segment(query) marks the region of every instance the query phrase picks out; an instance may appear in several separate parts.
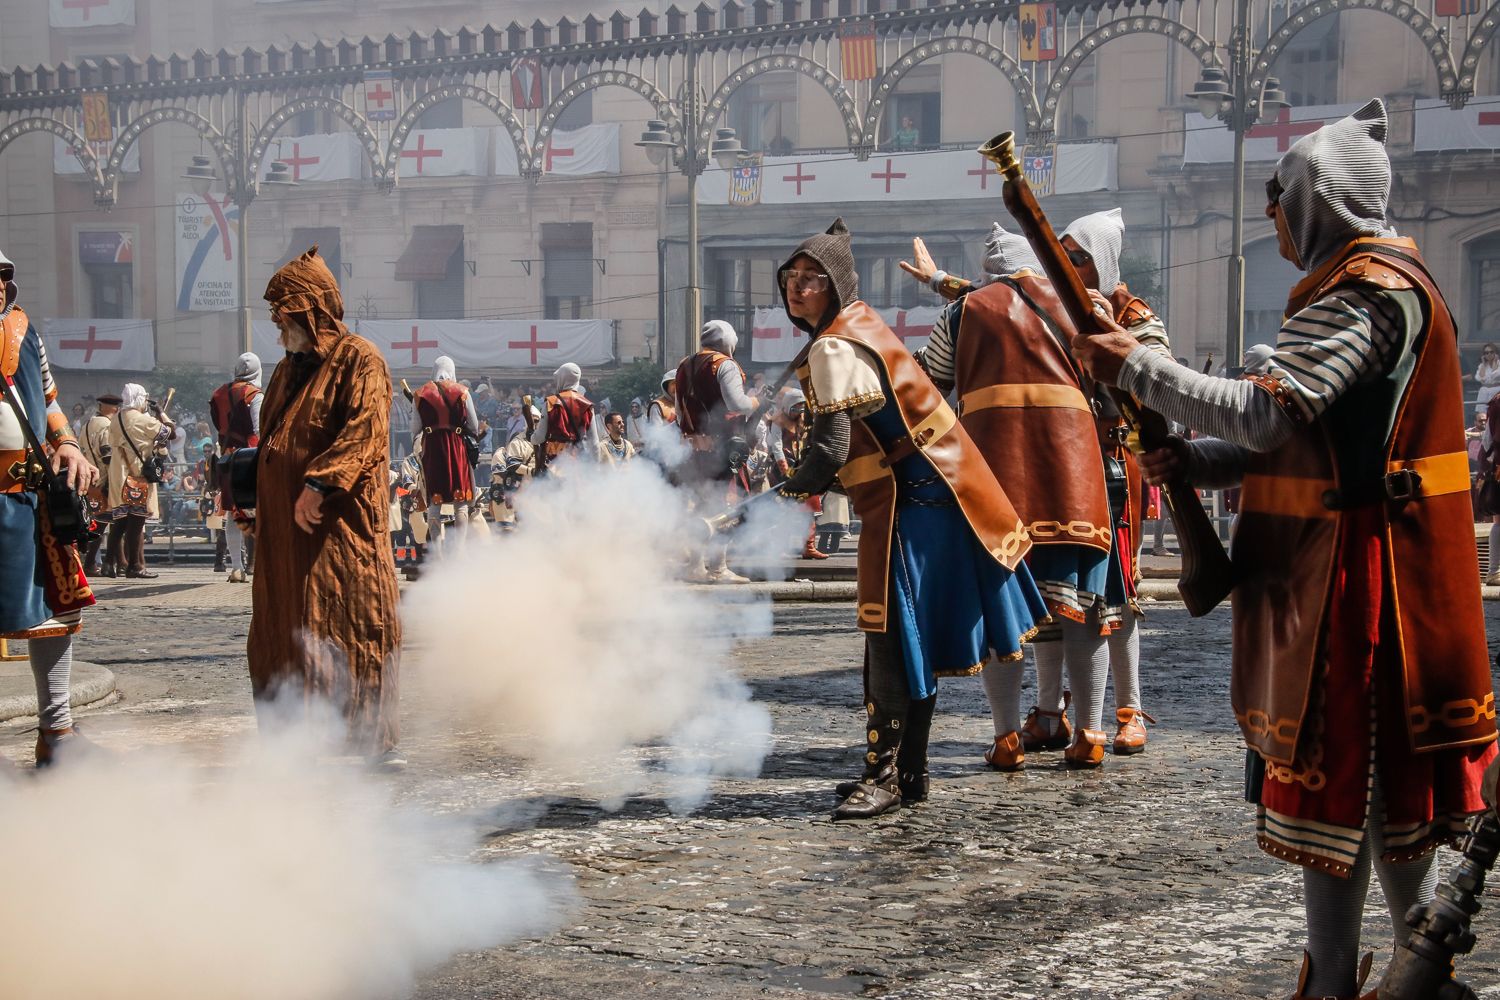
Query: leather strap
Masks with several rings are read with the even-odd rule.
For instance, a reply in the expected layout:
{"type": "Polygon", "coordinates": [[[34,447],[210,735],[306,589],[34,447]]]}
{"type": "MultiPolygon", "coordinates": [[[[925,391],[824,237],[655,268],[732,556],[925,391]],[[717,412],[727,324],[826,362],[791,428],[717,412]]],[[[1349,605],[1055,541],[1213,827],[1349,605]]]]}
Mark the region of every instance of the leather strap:
{"type": "Polygon", "coordinates": [[[1021,383],[988,386],[965,394],[960,401],[960,408],[964,415],[991,408],[1010,407],[1052,407],[1076,409],[1092,414],[1092,408],[1083,393],[1075,386],[1040,383],[1021,383]]]}

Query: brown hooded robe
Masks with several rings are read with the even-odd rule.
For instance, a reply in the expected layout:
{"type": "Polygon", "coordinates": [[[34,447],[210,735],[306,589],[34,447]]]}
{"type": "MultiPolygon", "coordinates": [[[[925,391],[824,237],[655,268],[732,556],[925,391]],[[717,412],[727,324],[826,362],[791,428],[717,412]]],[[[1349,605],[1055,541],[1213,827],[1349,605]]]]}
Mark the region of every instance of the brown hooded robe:
{"type": "Polygon", "coordinates": [[[401,635],[398,613],[398,591],[388,529],[389,410],[392,392],[388,366],[377,348],[342,325],[343,305],[336,281],[313,248],[275,273],[264,295],[274,308],[298,316],[314,336],[314,348],[305,355],[288,355],[273,373],[263,402],[258,462],[256,524],[257,558],[248,649],[252,687],[257,703],[276,696],[282,686],[300,687],[304,697],[327,696],[343,710],[353,748],[372,755],[397,746],[399,734],[397,670],[401,635]],[[292,512],[308,478],[326,487],[322,523],[310,534],[297,527],[292,512]]]}

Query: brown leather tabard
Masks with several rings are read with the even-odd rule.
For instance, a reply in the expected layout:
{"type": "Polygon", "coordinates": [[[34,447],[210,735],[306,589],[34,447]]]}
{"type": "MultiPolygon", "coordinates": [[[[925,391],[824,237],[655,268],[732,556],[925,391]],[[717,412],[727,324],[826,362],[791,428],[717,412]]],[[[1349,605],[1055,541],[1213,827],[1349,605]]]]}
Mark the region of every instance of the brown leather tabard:
{"type": "MultiPolygon", "coordinates": [[[[1395,499],[1377,500],[1385,516],[1384,559],[1399,636],[1399,649],[1384,651],[1383,663],[1400,663],[1403,674],[1410,746],[1420,752],[1487,743],[1495,738],[1495,707],[1487,654],[1468,487],[1461,386],[1454,325],[1443,298],[1424,268],[1381,250],[1386,249],[1420,260],[1412,240],[1360,239],[1293,289],[1288,316],[1336,289],[1361,286],[1417,291],[1427,320],[1410,344],[1415,363],[1396,408],[1394,431],[1384,445],[1381,467],[1359,471],[1364,483],[1341,482],[1337,441],[1330,432],[1328,416],[1298,429],[1277,451],[1254,456],[1243,486],[1242,511],[1233,546],[1235,568],[1233,706],[1248,744],[1273,761],[1289,764],[1295,756],[1313,684],[1328,644],[1341,640],[1325,630],[1343,524],[1337,490],[1362,503],[1360,493],[1377,483],[1395,499]]],[[[1252,379],[1267,392],[1275,387],[1252,379]]]]}
{"type": "MultiPolygon", "coordinates": [[[[937,388],[877,313],[860,300],[845,307],[820,337],[835,337],[858,345],[879,359],[886,382],[893,392],[909,438],[948,485],[971,528],[989,554],[1008,569],[1015,570],[1031,546],[1025,526],[979,450],[937,388]]],[[[859,542],[857,579],[858,625],[864,631],[885,632],[887,627],[889,573],[897,494],[896,478],[876,435],[860,419],[852,422],[849,458],[838,475],[863,526],[859,542]]],[[[796,372],[811,399],[810,368],[805,364],[796,372]]]]}
{"type": "Polygon", "coordinates": [[[252,407],[253,402],[262,390],[248,382],[238,380],[221,385],[213,394],[210,401],[210,411],[217,433],[220,447],[227,450],[258,445],[258,435],[255,430],[252,407]]]}
{"type": "MultiPolygon", "coordinates": [[[[1110,518],[1093,412],[1076,373],[1054,335],[1012,287],[996,281],[964,297],[955,358],[960,419],[1017,510],[1034,544],[1081,544],[1108,551],[1111,545],[1110,518]]],[[[1072,338],[1076,333],[1048,281],[1028,273],[1011,276],[1053,320],[1064,337],[1072,338]]]]}
{"type": "Polygon", "coordinates": [[[718,373],[723,364],[731,360],[730,356],[714,350],[704,349],[683,361],[677,371],[677,421],[685,435],[714,435],[722,430],[726,420],[726,405],[718,378],[718,373]]]}
{"type": "Polygon", "coordinates": [[[419,389],[414,397],[414,404],[421,419],[423,429],[428,432],[451,431],[463,425],[466,414],[463,405],[463,391],[461,386],[453,382],[430,381],[419,389]]]}

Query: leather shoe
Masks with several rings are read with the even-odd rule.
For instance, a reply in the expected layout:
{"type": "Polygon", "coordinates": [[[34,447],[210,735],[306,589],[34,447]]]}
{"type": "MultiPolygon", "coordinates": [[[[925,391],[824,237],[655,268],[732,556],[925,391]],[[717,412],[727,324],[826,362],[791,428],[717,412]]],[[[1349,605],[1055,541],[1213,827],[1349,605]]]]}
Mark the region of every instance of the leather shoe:
{"type": "Polygon", "coordinates": [[[984,760],[993,769],[1004,772],[1015,772],[1024,769],[1025,754],[1022,747],[1020,734],[1016,731],[994,737],[993,745],[984,753],[984,760]]]}
{"type": "Polygon", "coordinates": [[[853,819],[869,819],[900,808],[902,799],[899,789],[861,781],[857,785],[855,789],[833,812],[832,817],[834,821],[853,819]]]}
{"type": "MultiPolygon", "coordinates": [[[[924,772],[919,775],[902,774],[899,784],[903,803],[912,803],[924,801],[928,798],[930,781],[928,773],[924,772]]],[[[835,795],[843,801],[860,789],[861,782],[856,779],[838,783],[835,787],[835,795]]]]}
{"type": "Polygon", "coordinates": [[[1033,705],[1020,731],[1023,750],[1031,751],[1063,749],[1069,745],[1073,738],[1073,730],[1066,713],[1071,701],[1071,693],[1065,690],[1063,711],[1047,711],[1033,705]],[[1046,720],[1057,720],[1049,724],[1046,720]]]}
{"type": "Polygon", "coordinates": [[[1077,732],[1075,740],[1065,751],[1064,762],[1067,767],[1077,769],[1093,769],[1101,766],[1104,758],[1103,746],[1106,740],[1105,734],[1098,731],[1080,728],[1077,732]]]}
{"type": "Polygon", "coordinates": [[[138,579],[155,579],[159,577],[159,574],[146,570],[135,572],[128,572],[125,574],[127,578],[138,579]]]}
{"type": "MultiPolygon", "coordinates": [[[[1366,994],[1360,993],[1369,976],[1373,960],[1373,953],[1367,953],[1362,957],[1357,970],[1356,991],[1346,1000],[1376,1000],[1379,990],[1366,994]]],[[[1289,1000],[1344,1000],[1344,998],[1332,997],[1316,997],[1304,992],[1312,970],[1310,955],[1304,951],[1304,958],[1299,974],[1295,993],[1289,1000]]]]}
{"type": "Polygon", "coordinates": [[[1139,708],[1123,707],[1116,710],[1118,728],[1112,744],[1112,752],[1116,755],[1134,755],[1144,751],[1147,741],[1147,733],[1142,718],[1154,724],[1156,720],[1139,708]]]}

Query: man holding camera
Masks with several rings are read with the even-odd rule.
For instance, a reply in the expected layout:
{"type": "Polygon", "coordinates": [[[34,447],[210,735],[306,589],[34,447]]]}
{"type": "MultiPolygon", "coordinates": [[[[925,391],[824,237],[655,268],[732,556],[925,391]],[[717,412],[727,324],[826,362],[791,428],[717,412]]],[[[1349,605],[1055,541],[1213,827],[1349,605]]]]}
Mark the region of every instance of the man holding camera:
{"type": "Polygon", "coordinates": [[[25,640],[37,689],[39,717],[36,766],[45,767],[82,741],[75,733],[69,709],[69,686],[72,658],[72,636],[80,629],[82,609],[96,602],[82,571],[75,545],[64,544],[54,532],[45,499],[47,494],[43,462],[73,490],[86,493],[98,480],[98,470],[86,460],[60,407],[42,339],[18,305],[13,263],[0,254],[0,390],[5,398],[0,404],[0,637],[25,640]]]}

